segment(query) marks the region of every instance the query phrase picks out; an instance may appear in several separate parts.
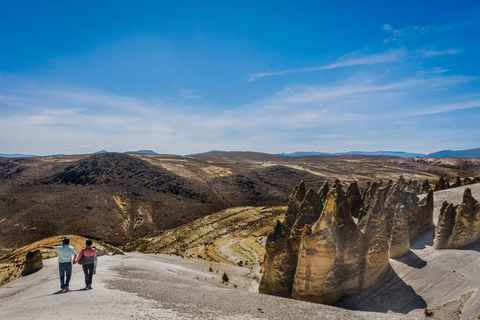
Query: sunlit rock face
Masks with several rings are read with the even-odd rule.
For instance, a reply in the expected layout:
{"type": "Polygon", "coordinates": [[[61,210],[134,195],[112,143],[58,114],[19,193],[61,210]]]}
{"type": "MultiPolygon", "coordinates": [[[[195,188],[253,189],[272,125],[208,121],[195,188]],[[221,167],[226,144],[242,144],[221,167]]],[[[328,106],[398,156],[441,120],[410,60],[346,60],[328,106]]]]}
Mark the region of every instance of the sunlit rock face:
{"type": "Polygon", "coordinates": [[[427,196],[420,200],[415,194],[411,194],[408,199],[406,204],[406,208],[408,215],[408,220],[410,237],[410,241],[412,241],[419,237],[424,232],[433,227],[433,208],[434,210],[433,192],[434,191],[430,190],[427,195],[427,196]]]}
{"type": "Polygon", "coordinates": [[[345,294],[360,287],[361,283],[360,271],[362,263],[361,258],[363,251],[363,235],[357,227],[352,218],[345,193],[338,183],[328,194],[322,214],[316,223],[302,234],[297,267],[292,293],[292,298],[326,304],[332,304],[337,301],[345,294]]]}
{"type": "Polygon", "coordinates": [[[385,195],[388,191],[390,187],[387,183],[387,186],[383,188],[379,188],[376,193],[373,204],[366,216],[359,224],[360,229],[363,231],[364,251],[361,256],[364,261],[364,269],[361,274],[362,280],[362,288],[366,288],[375,284],[383,278],[389,266],[388,255],[388,243],[386,219],[386,212],[384,207],[385,199],[385,195]]]}
{"type": "Polygon", "coordinates": [[[480,205],[477,200],[473,197],[469,188],[466,188],[463,197],[462,203],[456,207],[451,204],[444,202],[442,206],[437,225],[434,246],[437,249],[460,248],[474,243],[480,241],[480,205]]]}
{"type": "Polygon", "coordinates": [[[389,251],[389,257],[394,259],[399,258],[407,254],[410,250],[410,241],[408,221],[408,214],[405,208],[405,206],[399,203],[397,204],[395,213],[394,217],[394,221],[392,229],[390,238],[389,251]]]}
{"type": "Polygon", "coordinates": [[[317,193],[311,189],[305,193],[305,186],[301,182],[292,193],[284,223],[279,223],[267,238],[263,278],[260,283],[259,292],[277,295],[290,296],[297,299],[326,304],[333,304],[344,296],[353,294],[381,282],[390,268],[389,257],[398,258],[409,252],[411,240],[433,226],[433,191],[420,201],[411,185],[419,187],[420,183],[407,182],[401,177],[397,182],[389,181],[383,188],[381,181],[368,184],[362,197],[355,181],[344,190],[340,181],[336,180],[330,189],[325,183],[317,193]]]}
{"type": "Polygon", "coordinates": [[[281,296],[290,296],[297,265],[298,252],[301,235],[304,230],[305,225],[314,223],[318,218],[323,208],[323,204],[320,195],[312,189],[305,193],[305,186],[302,181],[294,190],[290,198],[284,223],[277,222],[277,224],[273,231],[267,236],[265,260],[264,265],[264,274],[261,280],[259,288],[259,293],[264,293],[281,296]]]}

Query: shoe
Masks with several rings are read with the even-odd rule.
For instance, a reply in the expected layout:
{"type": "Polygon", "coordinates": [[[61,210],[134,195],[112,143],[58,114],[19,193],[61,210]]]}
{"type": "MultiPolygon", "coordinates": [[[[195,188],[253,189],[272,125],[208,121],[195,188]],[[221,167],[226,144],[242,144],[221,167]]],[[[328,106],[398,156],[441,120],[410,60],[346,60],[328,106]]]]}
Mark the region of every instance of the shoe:
{"type": "Polygon", "coordinates": [[[86,287],[89,289],[92,289],[92,286],[90,285],[86,287]]]}
{"type": "Polygon", "coordinates": [[[64,289],[66,293],[67,292],[69,291],[69,287],[65,287],[64,289]]]}

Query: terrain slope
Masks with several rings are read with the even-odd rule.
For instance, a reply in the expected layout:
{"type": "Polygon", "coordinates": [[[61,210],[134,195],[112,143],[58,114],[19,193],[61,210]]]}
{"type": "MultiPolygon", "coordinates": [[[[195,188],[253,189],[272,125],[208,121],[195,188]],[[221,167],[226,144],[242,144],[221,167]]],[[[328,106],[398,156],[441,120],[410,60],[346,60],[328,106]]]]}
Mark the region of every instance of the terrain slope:
{"type": "Polygon", "coordinates": [[[232,207],[247,206],[267,206],[286,205],[289,194],[295,184],[302,180],[309,186],[317,188],[326,180],[332,181],[336,178],[346,181],[358,180],[360,185],[370,179],[396,179],[403,174],[407,180],[429,178],[432,182],[441,177],[471,176],[480,174],[480,160],[451,159],[446,162],[442,159],[429,160],[382,156],[351,155],[294,157],[248,152],[211,152],[190,157],[170,155],[105,153],[90,155],[40,157],[28,158],[0,158],[0,248],[10,250],[50,236],[65,234],[76,234],[106,241],[115,245],[123,245],[137,239],[171,229],[212,213],[232,207]]]}

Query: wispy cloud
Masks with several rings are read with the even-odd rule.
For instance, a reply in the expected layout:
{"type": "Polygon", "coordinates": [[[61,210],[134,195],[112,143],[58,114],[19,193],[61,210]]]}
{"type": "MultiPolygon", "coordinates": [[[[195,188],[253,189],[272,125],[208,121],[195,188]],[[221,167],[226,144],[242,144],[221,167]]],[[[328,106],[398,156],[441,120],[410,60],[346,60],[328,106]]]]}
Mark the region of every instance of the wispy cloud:
{"type": "Polygon", "coordinates": [[[462,50],[456,49],[447,49],[449,50],[444,50],[438,51],[434,50],[430,50],[423,52],[423,55],[426,57],[431,57],[445,55],[459,54],[462,50]]]}
{"type": "Polygon", "coordinates": [[[400,61],[405,54],[405,50],[400,49],[398,50],[392,50],[378,54],[368,55],[360,55],[357,53],[351,53],[341,57],[336,62],[329,64],[320,66],[297,68],[273,72],[266,72],[254,74],[251,75],[249,80],[253,81],[259,78],[293,74],[303,73],[347,67],[366,65],[370,65],[400,61]]]}
{"type": "Polygon", "coordinates": [[[438,105],[431,107],[415,112],[412,113],[412,115],[429,115],[449,112],[468,109],[476,108],[480,108],[480,100],[474,100],[470,101],[466,101],[454,103],[438,105]]]}
{"type": "Polygon", "coordinates": [[[468,20],[462,22],[446,24],[442,25],[432,25],[426,26],[412,25],[396,29],[389,24],[384,24],[381,28],[389,34],[388,38],[384,39],[384,45],[392,42],[399,42],[401,38],[414,38],[432,33],[433,32],[439,33],[440,32],[446,32],[457,29],[477,25],[480,23],[480,20],[468,20]]]}
{"type": "Polygon", "coordinates": [[[188,153],[213,149],[276,152],[295,150],[314,150],[336,151],[352,148],[357,145],[378,149],[394,147],[402,150],[401,140],[408,146],[412,144],[412,137],[404,134],[413,132],[423,139],[435,131],[431,126],[419,126],[412,130],[411,119],[426,114],[431,114],[475,107],[479,103],[477,92],[464,92],[462,99],[446,105],[442,104],[435,105],[434,100],[443,101],[442,93],[477,79],[471,77],[438,75],[406,78],[394,82],[377,75],[359,73],[349,78],[323,85],[291,85],[267,97],[233,109],[189,109],[180,104],[175,107],[168,103],[115,95],[110,93],[35,83],[25,86],[9,86],[8,78],[0,88],[0,142],[3,152],[17,152],[41,154],[63,153],[92,151],[104,149],[111,151],[123,151],[137,149],[151,149],[163,153],[188,153]],[[430,107],[425,107],[425,101],[430,101],[430,107]]]}
{"type": "Polygon", "coordinates": [[[422,76],[424,75],[441,74],[451,71],[453,70],[449,69],[445,69],[440,67],[436,67],[436,68],[428,70],[421,70],[417,71],[417,74],[422,76]]]}

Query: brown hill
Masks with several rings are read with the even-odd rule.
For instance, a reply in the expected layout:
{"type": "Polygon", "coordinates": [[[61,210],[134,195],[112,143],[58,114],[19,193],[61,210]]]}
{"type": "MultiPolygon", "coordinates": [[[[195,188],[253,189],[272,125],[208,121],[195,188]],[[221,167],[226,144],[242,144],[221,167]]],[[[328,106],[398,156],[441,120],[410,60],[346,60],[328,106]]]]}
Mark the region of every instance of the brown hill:
{"type": "Polygon", "coordinates": [[[337,177],[344,181],[358,180],[361,187],[364,180],[396,178],[402,173],[407,179],[429,178],[433,182],[440,177],[472,176],[480,172],[480,162],[456,160],[451,164],[423,161],[395,157],[354,155],[293,157],[247,152],[215,152],[191,157],[170,155],[108,153],[104,154],[26,158],[0,158],[0,248],[17,248],[23,245],[49,236],[70,233],[101,239],[119,245],[178,226],[211,213],[231,207],[248,206],[285,205],[290,191],[298,181],[303,180],[310,186],[317,187],[327,180],[332,181],[337,177]]]}

